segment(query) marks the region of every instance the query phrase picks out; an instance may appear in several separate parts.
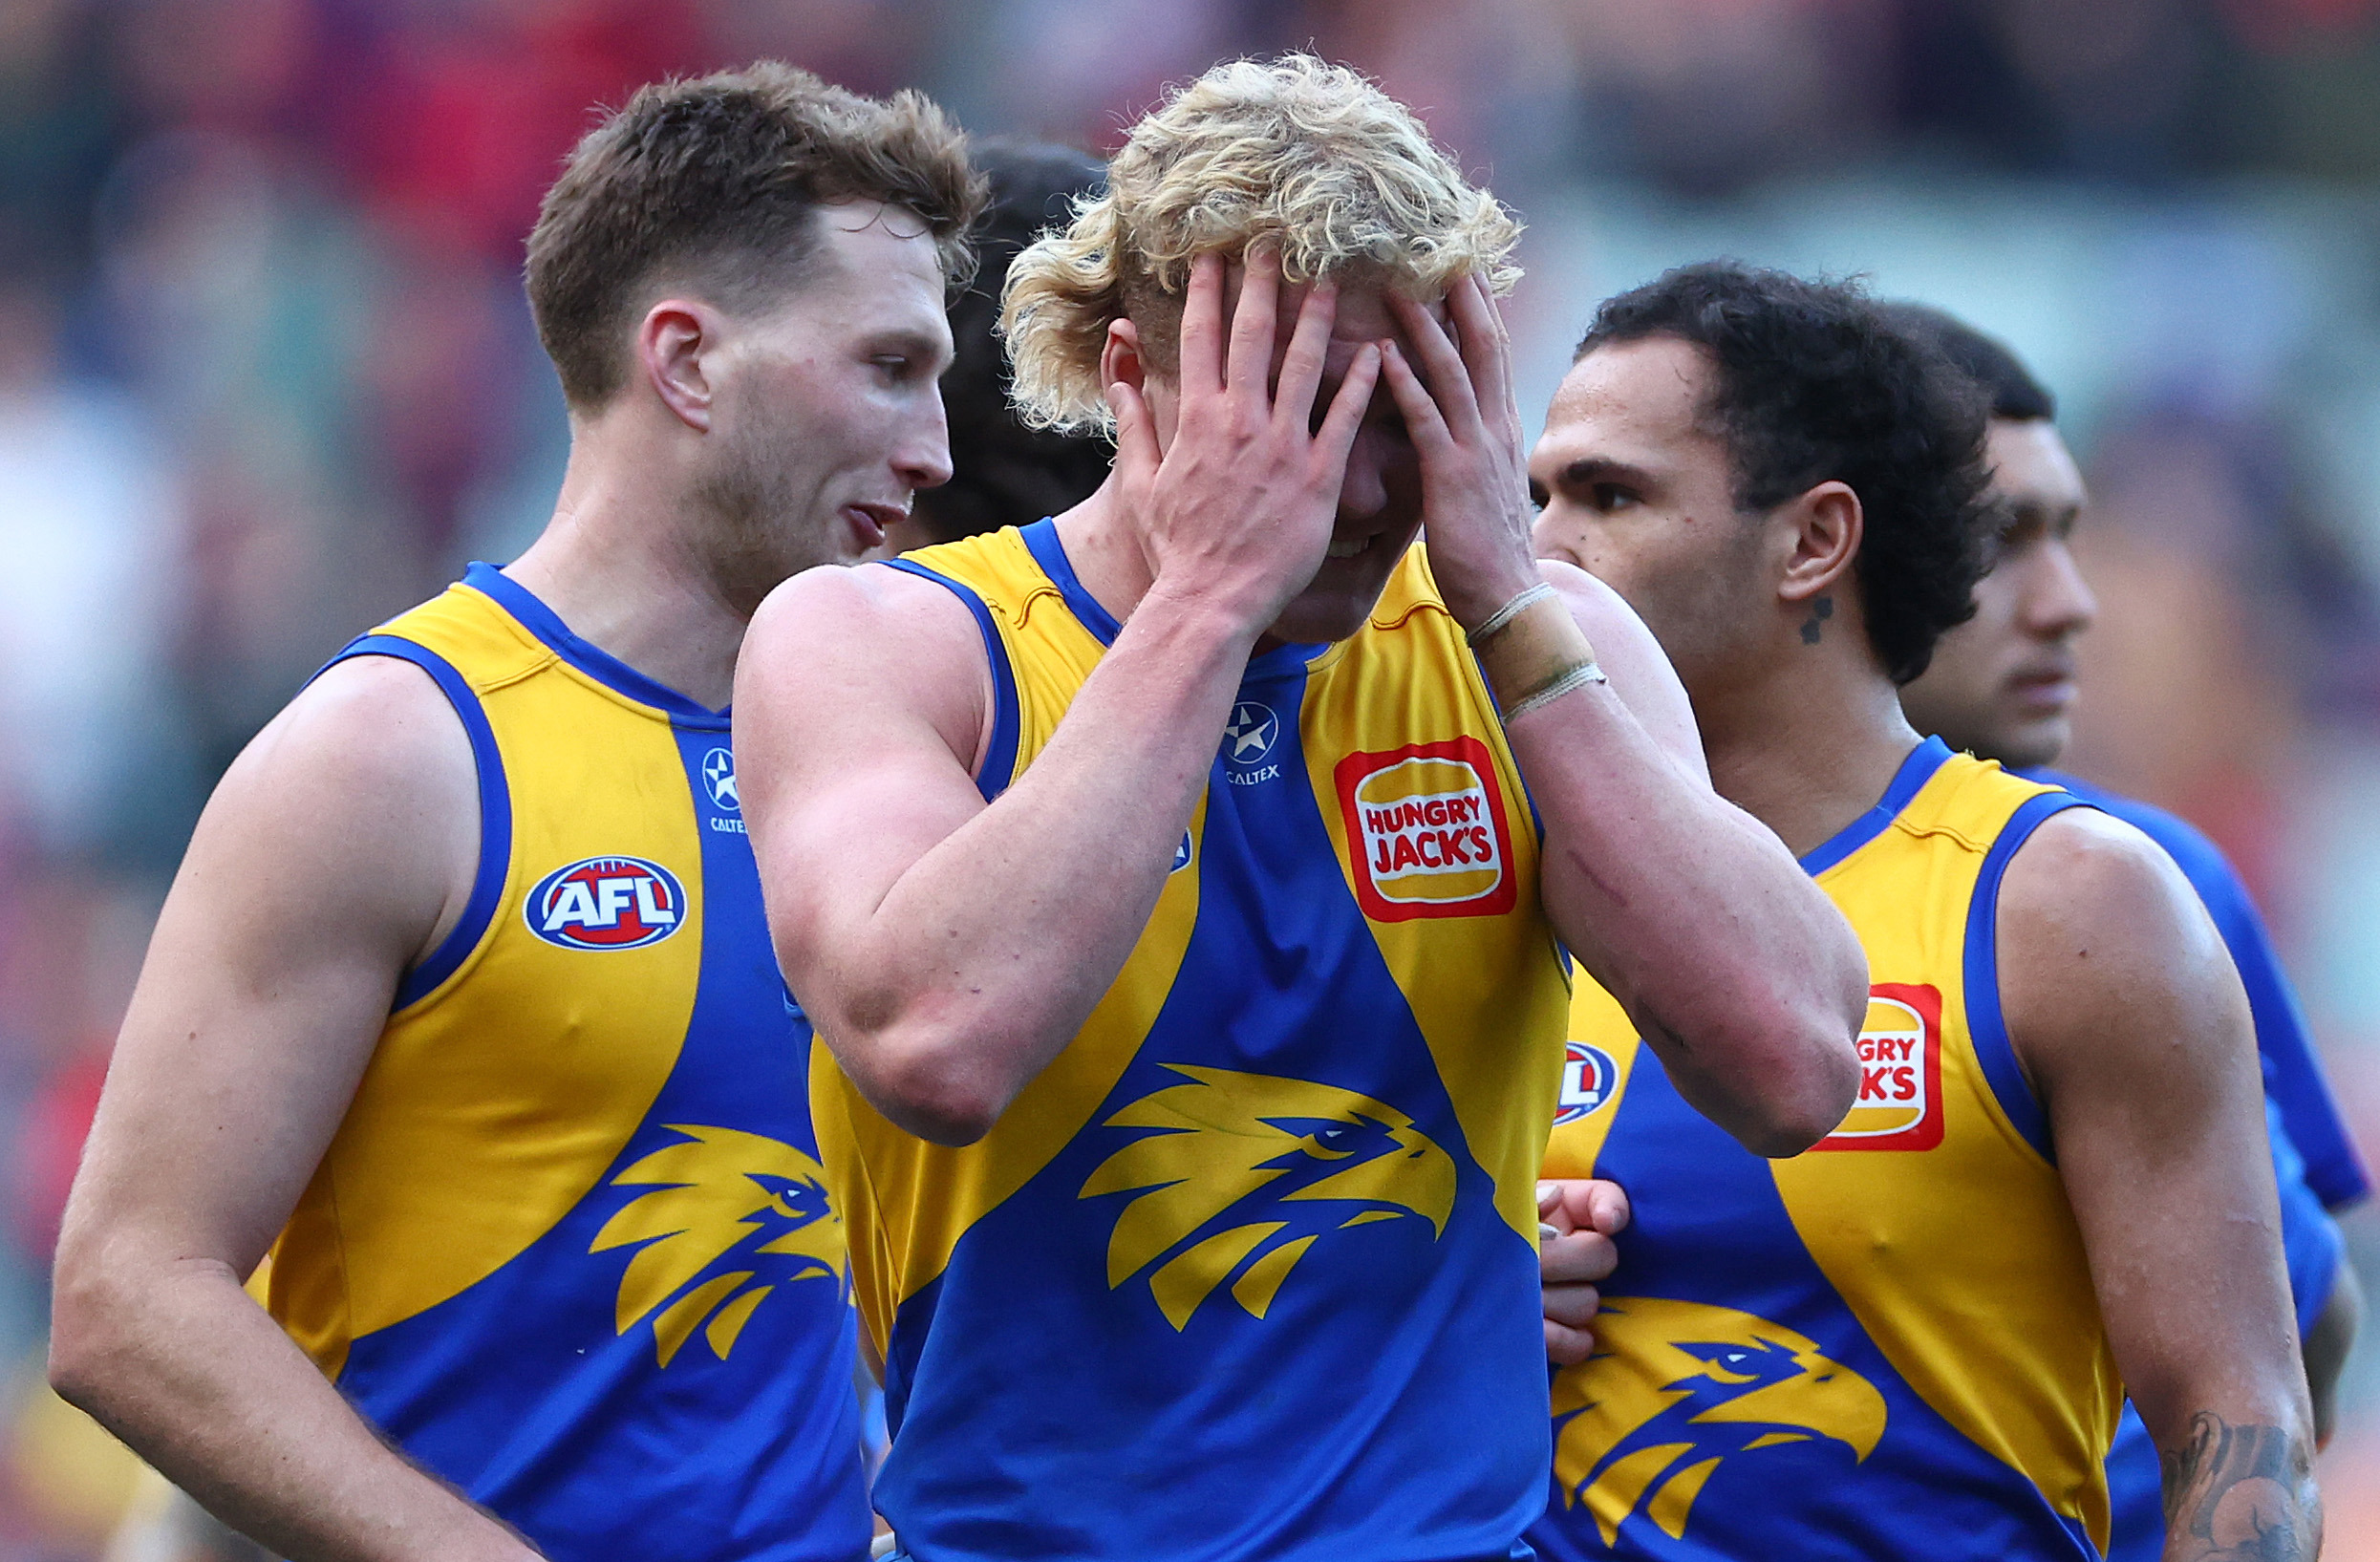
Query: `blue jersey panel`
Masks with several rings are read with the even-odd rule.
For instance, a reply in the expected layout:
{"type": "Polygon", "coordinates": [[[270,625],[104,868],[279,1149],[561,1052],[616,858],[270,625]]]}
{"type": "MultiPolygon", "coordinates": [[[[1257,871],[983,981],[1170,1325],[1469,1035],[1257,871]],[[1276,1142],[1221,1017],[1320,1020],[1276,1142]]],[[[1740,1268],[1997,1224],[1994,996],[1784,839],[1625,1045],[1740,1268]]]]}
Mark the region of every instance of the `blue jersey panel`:
{"type": "Polygon", "coordinates": [[[2281,1116],[2302,1160],[2304,1178],[2326,1209],[2335,1210],[2363,1199],[2371,1191],[2369,1174],[2332,1098],[2303,1016],[2261,916],[2234,867],[2200,831],[2169,812],[2050,770],[2019,773],[2065,788],[2142,830],[2168,851],[2198,892],[2231,953],[2249,996],[2268,1097],[2280,1106],[2281,1116]]]}
{"type": "Polygon", "coordinates": [[[1629,1297],[1652,1296],[1703,1306],[1715,1325],[1707,1351],[1726,1370],[1673,1384],[1641,1406],[1647,1418],[1585,1475],[1588,1480],[1683,1444],[1673,1463],[1711,1466],[1678,1534],[1643,1503],[1630,1510],[1610,1551],[1598,1547],[1595,1524],[1564,1509],[1568,1497],[1557,1477],[1547,1518],[1529,1532],[1540,1554],[1559,1562],[1616,1556],[1660,1562],[1741,1562],[1769,1557],[1899,1557],[1928,1554],[1928,1536],[1957,1535],[1959,1555],[2046,1562],[2096,1562],[2091,1542],[2049,1507],[2027,1478],[1960,1434],[1901,1379],[1824,1277],[1795,1230],[1766,1164],[1683,1102],[1655,1059],[1640,1054],[1628,1081],[1623,1115],[1597,1161],[1597,1174],[1630,1188],[1660,1188],[1661,1198],[1640,1200],[1604,1295],[1624,1308],[1629,1297]],[[1744,1335],[1734,1343],[1715,1326],[1742,1316],[1813,1340],[1819,1356],[1801,1361],[1744,1335]],[[1863,1459],[1859,1445],[1871,1393],[1882,1409],[1880,1437],[1863,1459]],[[1730,1409],[1731,1398],[1759,1405],[1758,1414],[1730,1409]]]}
{"type": "MultiPolygon", "coordinates": [[[[1539,1507],[1548,1457],[1542,1350],[1535,1254],[1495,1209],[1493,1181],[1469,1150],[1427,1044],[1349,890],[1310,788],[1247,784],[1217,759],[1195,854],[1200,909],[1179,974],[1133,1059],[1082,1133],[960,1239],[943,1274],[902,1304],[886,1364],[893,1444],[877,1488],[878,1505],[911,1551],[931,1562],[1108,1562],[1161,1554],[1169,1562],[1441,1562],[1530,1556],[1519,1536],[1539,1507]],[[1149,1183],[1119,1172],[1132,1145],[1180,1136],[1119,1123],[1169,1092],[1195,1096],[1216,1129],[1200,1178],[1247,1179],[1247,1193],[1160,1245],[1187,1259],[1205,1245],[1241,1243],[1273,1280],[1169,1291],[1173,1263],[1115,1272],[1110,1233],[1149,1183]],[[1308,1145],[1254,1166],[1240,1161],[1231,1081],[1254,1074],[1310,1082],[1313,1094],[1392,1104],[1398,1117],[1300,1120],[1308,1145]],[[1355,1205],[1320,1185],[1364,1164],[1380,1166],[1381,1184],[1355,1205]],[[1116,1446],[1136,1449],[1130,1481],[1117,1480],[1116,1446]],[[1284,1423],[1300,1435],[1254,1434],[1284,1423]]],[[[1300,708],[1303,667],[1262,657],[1242,695],[1284,714],[1300,708]]],[[[1297,723],[1279,720],[1281,775],[1302,773],[1297,723]]]]}

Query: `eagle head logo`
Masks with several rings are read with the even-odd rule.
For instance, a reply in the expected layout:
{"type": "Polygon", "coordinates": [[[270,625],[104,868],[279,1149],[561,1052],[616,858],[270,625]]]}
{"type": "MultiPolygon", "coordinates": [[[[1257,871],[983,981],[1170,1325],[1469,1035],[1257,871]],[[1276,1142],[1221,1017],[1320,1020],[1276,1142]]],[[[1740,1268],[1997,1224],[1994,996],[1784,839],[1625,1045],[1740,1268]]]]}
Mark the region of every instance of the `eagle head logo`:
{"type": "Polygon", "coordinates": [[[809,1277],[843,1282],[847,1265],[844,1221],[828,1200],[822,1166],[792,1145],[761,1135],[717,1126],[669,1124],[681,1139],[638,1160],[613,1179],[613,1187],[653,1187],[611,1215],[590,1247],[592,1252],[638,1244],[618,1288],[615,1329],[622,1334],[650,1316],[659,1361],[665,1368],[698,1327],[715,1356],[724,1360],[752,1315],[778,1285],[809,1277]]]}
{"type": "Polygon", "coordinates": [[[1555,1381],[1553,1408],[1557,1429],[1555,1474],[1566,1508],[1585,1501],[1607,1546],[1615,1543],[1621,1524],[1642,1505],[1647,1517],[1673,1539],[1681,1538],[1701,1488],[1725,1459],[1768,1447],[1825,1439],[1844,1445],[1863,1462],[1883,1435],[1887,1414],[1884,1400],[1865,1379],[1819,1353],[1812,1339],[1734,1309],[1664,1298],[1605,1298],[1593,1325],[1597,1349],[1586,1363],[1563,1371],[1555,1381]]]}
{"type": "Polygon", "coordinates": [[[1155,1130],[1114,1152],[1087,1178],[1080,1197],[1137,1192],[1119,1213],[1106,1252],[1110,1289],[1153,1267],[1148,1285],[1163,1315],[1178,1332],[1217,1286],[1230,1279],[1232,1295],[1246,1313],[1260,1319],[1289,1274],[1323,1233],[1368,1223],[1404,1218],[1425,1219],[1437,1238],[1450,1215],[1456,1188],[1455,1164],[1407,1115],[1359,1092],[1305,1081],[1184,1064],[1168,1064],[1188,1081],[1159,1089],[1106,1118],[1107,1127],[1155,1130]]]}

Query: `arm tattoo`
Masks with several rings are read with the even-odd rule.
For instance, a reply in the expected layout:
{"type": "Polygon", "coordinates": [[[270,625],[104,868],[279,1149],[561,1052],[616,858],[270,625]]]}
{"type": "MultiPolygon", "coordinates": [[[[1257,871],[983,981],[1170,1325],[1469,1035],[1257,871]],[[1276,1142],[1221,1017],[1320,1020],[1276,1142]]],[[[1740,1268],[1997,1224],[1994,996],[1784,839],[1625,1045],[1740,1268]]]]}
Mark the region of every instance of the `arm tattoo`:
{"type": "Polygon", "coordinates": [[[2310,1453],[2304,1440],[2273,1424],[2231,1424],[2209,1411],[2195,1414],[2187,1444],[2163,1458],[2164,1506],[2170,1533],[2167,1556],[2188,1557],[2191,1562],[2303,1562],[2315,1556],[2320,1532],[2319,1505],[2313,1489],[2310,1453]]]}

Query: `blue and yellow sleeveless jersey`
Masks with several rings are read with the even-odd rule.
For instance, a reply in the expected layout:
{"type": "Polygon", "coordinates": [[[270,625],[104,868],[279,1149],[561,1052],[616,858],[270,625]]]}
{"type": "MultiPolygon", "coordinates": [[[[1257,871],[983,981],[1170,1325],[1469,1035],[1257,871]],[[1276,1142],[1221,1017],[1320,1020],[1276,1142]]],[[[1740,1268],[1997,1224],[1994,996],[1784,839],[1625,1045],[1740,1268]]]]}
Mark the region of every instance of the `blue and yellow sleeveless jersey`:
{"type": "MultiPolygon", "coordinates": [[[[1559,1073],[1567,976],[1538,899],[1536,827],[1488,692],[1418,548],[1403,561],[1365,627],[1338,646],[1278,646],[1253,658],[1171,875],[1135,950],[1083,1029],[975,1146],[941,1148],[900,1132],[868,1107],[822,1048],[813,1064],[813,1107],[833,1186],[847,1189],[855,1291],[886,1380],[894,1440],[875,1497],[908,1551],[928,1562],[1018,1558],[1433,1562],[1528,1555],[1520,1535],[1542,1506],[1547,1440],[1533,1188],[1559,1073]]],[[[1035,760],[1119,626],[1080,586],[1049,522],[911,554],[898,566],[947,585],[975,613],[991,659],[997,709],[980,786],[994,797],[1035,760]]]]}
{"type": "Polygon", "coordinates": [[[1605,1294],[1592,1359],[1554,1377],[1555,1493],[1532,1539],[1546,1556],[1798,1562],[1802,1558],[2094,1559],[2109,1537],[2104,1466],[2122,1397],[2081,1243],[2052,1156],[2045,1119],[2001,1022],[1993,922],[2005,866],[2041,821],[2078,801],[1927,740],[1908,757],[1876,807],[1803,861],[1862,937],[1873,978],[1856,1103],[1833,1135],[1806,1154],[1774,1163],[1747,1153],[1685,1104],[1609,997],[1581,982],[1547,1174],[1617,1178],[1631,1193],[1635,1215],[1605,1294]]]}
{"type": "MultiPolygon", "coordinates": [[[[2204,904],[2233,958],[2249,998],[2266,1092],[2266,1115],[2280,1205],[2284,1253],[2302,1337],[2311,1328],[2331,1297],[2344,1253],[2343,1237],[2326,1210],[2346,1208],[2369,1195],[2369,1180],[2322,1070],[2312,1038],[2261,916],[2238,873],[2213,842],[2184,821],[2164,810],[2055,772],[2034,769],[2026,777],[2061,786],[2146,833],[2172,856],[2204,904]]],[[[2165,1538],[2160,1458],[2145,1426],[2128,1402],[2108,1466],[2114,1519],[2110,1562],[2154,1562],[2162,1554],[2165,1538]]]]}
{"type": "Polygon", "coordinates": [[[438,681],[468,730],[478,768],[482,843],[478,874],[462,922],[404,983],[348,1113],[269,1258],[268,1307],[351,1401],[401,1447],[567,1562],[669,1557],[675,1562],[849,1562],[868,1551],[845,1232],[827,1194],[804,1107],[808,1035],[778,978],[736,789],[727,722],[578,639],[533,595],[489,566],[473,565],[464,581],[343,651],[412,661],[438,681]]]}

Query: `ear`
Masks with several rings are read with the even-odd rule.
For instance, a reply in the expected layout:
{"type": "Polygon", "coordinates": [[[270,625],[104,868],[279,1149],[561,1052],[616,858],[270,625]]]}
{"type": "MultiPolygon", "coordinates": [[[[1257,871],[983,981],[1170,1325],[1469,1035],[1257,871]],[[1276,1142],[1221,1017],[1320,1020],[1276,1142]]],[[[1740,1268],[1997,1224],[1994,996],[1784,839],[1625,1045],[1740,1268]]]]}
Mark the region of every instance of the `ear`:
{"type": "Polygon", "coordinates": [[[1143,353],[1136,323],[1121,316],[1109,323],[1101,354],[1101,381],[1104,386],[1121,381],[1139,394],[1148,413],[1151,431],[1161,452],[1169,446],[1177,410],[1173,397],[1173,386],[1161,372],[1154,371],[1143,353]]]}
{"type": "Polygon", "coordinates": [[[666,298],[648,310],[639,327],[634,345],[638,371],[663,405],[687,426],[698,432],[710,431],[715,388],[711,363],[720,345],[722,321],[715,311],[696,302],[666,298]]]}
{"type": "Polygon", "coordinates": [[[1847,586],[1864,536],[1864,513],[1858,497],[1848,485],[1834,480],[1818,484],[1779,509],[1775,517],[1790,526],[1791,548],[1777,590],[1781,600],[1796,605],[1847,586]]]}
{"type": "Polygon", "coordinates": [[[1100,369],[1102,386],[1121,381],[1136,391],[1146,391],[1147,368],[1141,353],[1137,325],[1127,318],[1120,317],[1110,322],[1102,349],[1100,369]]]}

